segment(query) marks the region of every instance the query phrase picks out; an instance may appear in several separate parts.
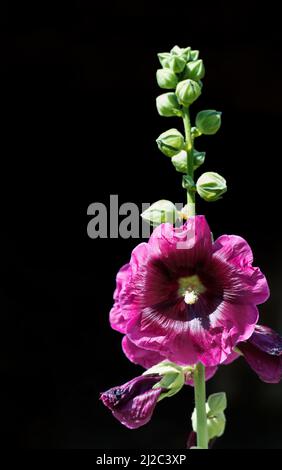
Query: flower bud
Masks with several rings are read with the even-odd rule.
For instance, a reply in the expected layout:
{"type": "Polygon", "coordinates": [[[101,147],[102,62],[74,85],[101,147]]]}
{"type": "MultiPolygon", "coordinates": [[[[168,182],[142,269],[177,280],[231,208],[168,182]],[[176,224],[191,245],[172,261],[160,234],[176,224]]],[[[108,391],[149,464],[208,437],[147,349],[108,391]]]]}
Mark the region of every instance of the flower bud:
{"type": "Polygon", "coordinates": [[[200,96],[201,92],[201,88],[197,82],[189,79],[179,82],[176,88],[176,95],[179,103],[185,106],[189,106],[191,104],[200,96]]]}
{"type": "Polygon", "coordinates": [[[170,53],[173,54],[181,56],[186,60],[186,63],[189,60],[190,56],[191,47],[184,48],[180,48],[180,47],[176,45],[171,49],[170,53]]]}
{"type": "Polygon", "coordinates": [[[160,87],[160,88],[169,89],[175,89],[176,86],[178,82],[178,79],[175,73],[171,70],[167,68],[163,68],[165,69],[159,69],[156,74],[157,82],[160,87]]]}
{"type": "Polygon", "coordinates": [[[221,197],[227,190],[226,180],[220,175],[214,172],[207,172],[202,174],[198,180],[196,184],[198,194],[206,201],[210,202],[215,201],[221,198],[221,197]]]}
{"type": "Polygon", "coordinates": [[[159,148],[166,156],[171,157],[172,157],[178,153],[183,148],[184,142],[184,138],[180,132],[176,129],[171,129],[161,134],[156,141],[159,148]]]}
{"type": "Polygon", "coordinates": [[[181,116],[181,113],[180,106],[176,97],[175,93],[169,92],[170,93],[165,93],[157,97],[156,101],[157,109],[160,115],[166,117],[177,116],[181,116]]]}
{"type": "MultiPolygon", "coordinates": [[[[181,173],[187,173],[187,152],[183,150],[172,157],[172,162],[176,170],[177,171],[181,173]]],[[[200,152],[195,149],[193,151],[194,171],[195,170],[201,165],[204,163],[206,153],[204,152],[200,152]]]]}
{"type": "Polygon", "coordinates": [[[202,134],[211,135],[215,134],[219,129],[221,125],[221,113],[215,110],[206,110],[199,112],[196,117],[196,126],[198,129],[202,134]]]}
{"type": "Polygon", "coordinates": [[[195,149],[193,150],[193,154],[194,170],[195,170],[201,166],[204,162],[205,160],[206,152],[200,152],[195,149]]]}
{"type": "Polygon", "coordinates": [[[192,61],[188,62],[185,67],[183,72],[182,79],[190,79],[196,81],[200,80],[204,77],[205,73],[205,70],[204,65],[202,60],[200,59],[201,60],[192,61]]]}
{"type": "Polygon", "coordinates": [[[194,61],[198,59],[199,55],[199,50],[191,50],[190,52],[189,59],[190,61],[194,61]]]}
{"type": "Polygon", "coordinates": [[[177,171],[181,173],[187,173],[187,152],[184,150],[181,151],[174,156],[173,156],[171,160],[176,170],[177,171]]]}
{"type": "Polygon", "coordinates": [[[141,217],[152,225],[155,226],[159,225],[162,223],[169,222],[172,224],[174,224],[178,217],[178,213],[177,209],[174,204],[170,201],[166,200],[160,200],[154,203],[141,214],[141,217]]]}
{"type": "Polygon", "coordinates": [[[173,72],[178,73],[182,72],[186,64],[186,61],[184,57],[175,54],[165,53],[164,53],[157,54],[161,64],[164,68],[168,68],[172,70],[173,72]]]}
{"type": "Polygon", "coordinates": [[[180,391],[183,386],[185,382],[185,375],[182,367],[174,363],[168,361],[164,361],[147,370],[143,375],[152,375],[157,374],[163,378],[158,382],[157,387],[161,387],[162,392],[158,400],[159,401],[164,398],[172,396],[180,391]]]}

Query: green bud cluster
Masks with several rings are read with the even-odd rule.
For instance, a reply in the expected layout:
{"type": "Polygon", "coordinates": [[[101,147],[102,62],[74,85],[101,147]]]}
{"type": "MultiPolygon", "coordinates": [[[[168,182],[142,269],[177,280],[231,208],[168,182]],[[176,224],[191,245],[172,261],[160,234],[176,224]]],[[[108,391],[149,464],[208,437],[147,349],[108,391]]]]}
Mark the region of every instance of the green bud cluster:
{"type": "Polygon", "coordinates": [[[181,105],[187,106],[194,102],[200,95],[202,86],[201,80],[205,74],[205,68],[202,60],[198,59],[199,51],[193,50],[189,47],[185,48],[181,48],[175,45],[170,52],[159,53],[158,56],[162,68],[157,70],[156,76],[158,85],[163,89],[175,90],[175,93],[166,93],[157,98],[157,108],[160,115],[168,117],[175,115],[179,115],[175,110],[179,111],[181,105]]]}
{"type": "MultiPolygon", "coordinates": [[[[158,58],[162,67],[156,73],[157,82],[161,89],[171,90],[157,97],[156,101],[157,109],[160,115],[166,117],[182,117],[184,121],[186,116],[185,138],[176,128],[163,132],[156,140],[158,147],[163,154],[170,158],[175,170],[185,175],[182,180],[182,185],[191,195],[197,192],[200,197],[209,202],[219,200],[227,189],[226,180],[216,172],[205,173],[194,183],[194,172],[205,162],[206,152],[195,150],[194,145],[194,140],[202,135],[213,135],[218,131],[221,125],[221,112],[210,109],[201,111],[196,114],[195,123],[191,128],[190,120],[188,125],[190,130],[187,131],[187,111],[189,120],[189,113],[190,107],[201,95],[203,86],[202,81],[205,75],[205,69],[203,60],[199,58],[199,50],[191,50],[191,47],[182,48],[175,46],[168,52],[159,53],[158,58]]],[[[150,219],[156,219],[150,210],[150,219]]],[[[167,220],[167,216],[162,216],[161,220],[167,220]]],[[[165,212],[171,215],[171,209],[165,212]]],[[[145,215],[144,219],[148,214],[145,210],[145,215]]]]}

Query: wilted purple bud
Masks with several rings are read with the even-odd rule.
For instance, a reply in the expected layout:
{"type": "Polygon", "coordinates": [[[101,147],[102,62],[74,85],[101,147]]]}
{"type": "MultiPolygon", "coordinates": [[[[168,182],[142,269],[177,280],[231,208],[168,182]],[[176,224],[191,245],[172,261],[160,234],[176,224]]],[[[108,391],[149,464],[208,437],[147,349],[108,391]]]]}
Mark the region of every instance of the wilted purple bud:
{"type": "Polygon", "coordinates": [[[282,338],[280,335],[270,328],[265,326],[257,325],[251,337],[245,342],[240,343],[236,346],[242,353],[249,366],[254,370],[262,381],[270,383],[278,383],[282,378],[282,338]]]}
{"type": "Polygon", "coordinates": [[[121,386],[114,387],[101,394],[101,399],[105,405],[112,411],[112,413],[122,424],[131,429],[137,428],[145,424],[150,420],[159,397],[164,388],[160,387],[152,388],[163,378],[157,374],[153,374],[149,375],[144,375],[137,377],[121,386]]]}

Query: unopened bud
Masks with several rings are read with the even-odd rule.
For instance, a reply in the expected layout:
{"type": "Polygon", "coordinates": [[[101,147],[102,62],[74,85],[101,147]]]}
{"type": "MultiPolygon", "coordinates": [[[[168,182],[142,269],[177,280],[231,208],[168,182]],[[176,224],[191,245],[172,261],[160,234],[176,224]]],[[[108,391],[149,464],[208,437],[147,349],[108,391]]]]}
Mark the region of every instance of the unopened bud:
{"type": "Polygon", "coordinates": [[[163,223],[168,222],[174,224],[178,218],[178,212],[176,207],[171,201],[165,200],[160,200],[154,203],[141,214],[141,217],[152,225],[157,226],[163,223]]]}
{"type": "Polygon", "coordinates": [[[157,55],[159,59],[161,64],[164,68],[168,68],[172,70],[173,72],[178,73],[182,72],[186,64],[186,62],[185,58],[180,55],[173,54],[167,53],[161,53],[157,55]]]}
{"type": "Polygon", "coordinates": [[[167,68],[163,68],[165,69],[159,69],[156,74],[157,82],[160,88],[167,89],[175,89],[178,82],[178,78],[176,74],[171,70],[167,68]]]}
{"type": "Polygon", "coordinates": [[[196,126],[202,134],[211,135],[215,134],[219,129],[221,125],[221,113],[215,110],[204,110],[200,112],[199,112],[196,117],[196,126]]]}
{"type": "Polygon", "coordinates": [[[213,172],[207,172],[202,174],[198,180],[196,184],[198,194],[205,200],[209,202],[215,201],[221,198],[221,197],[227,190],[226,180],[222,176],[217,173],[213,172]]]}
{"type": "Polygon", "coordinates": [[[200,96],[201,92],[201,87],[196,81],[188,79],[180,82],[178,84],[176,88],[176,95],[179,103],[187,107],[188,106],[190,105],[200,96]]]}
{"type": "Polygon", "coordinates": [[[180,132],[176,129],[171,129],[161,134],[156,141],[159,148],[166,156],[171,157],[172,157],[178,153],[183,148],[184,142],[184,138],[180,132]]]}
{"type": "Polygon", "coordinates": [[[185,79],[190,79],[195,81],[199,81],[203,78],[205,74],[205,70],[204,65],[202,60],[200,59],[201,60],[191,61],[187,63],[183,72],[182,78],[185,79]]]}
{"type": "Polygon", "coordinates": [[[166,117],[177,116],[181,116],[181,113],[180,106],[176,97],[175,93],[169,92],[170,93],[165,93],[157,97],[156,101],[157,109],[160,115],[166,117]]]}

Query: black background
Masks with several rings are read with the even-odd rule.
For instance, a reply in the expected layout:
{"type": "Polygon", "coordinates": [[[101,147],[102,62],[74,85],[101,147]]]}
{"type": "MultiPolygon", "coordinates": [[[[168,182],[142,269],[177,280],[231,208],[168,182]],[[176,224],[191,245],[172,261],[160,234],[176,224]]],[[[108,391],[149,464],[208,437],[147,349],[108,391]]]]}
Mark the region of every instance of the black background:
{"type": "MultiPolygon", "coordinates": [[[[131,249],[140,241],[129,239],[90,239],[87,235],[87,206],[97,201],[109,204],[109,194],[118,194],[120,202],[151,202],[163,198],[178,202],[184,199],[180,175],[173,171],[170,162],[156,148],[155,139],[165,129],[181,125],[178,120],[161,118],[155,108],[155,98],[160,92],[156,84],[157,52],[169,50],[175,44],[200,49],[206,68],[203,94],[193,107],[194,113],[207,107],[223,111],[223,125],[218,135],[199,139],[197,149],[208,151],[204,169],[217,171],[226,177],[230,189],[222,201],[212,204],[198,203],[198,213],[206,213],[215,236],[224,233],[241,234],[254,247],[255,261],[267,275],[271,290],[271,299],[260,308],[262,322],[282,331],[281,286],[281,155],[282,61],[279,26],[279,12],[269,3],[260,7],[254,2],[211,2],[207,5],[193,2],[113,2],[96,5],[94,1],[76,1],[65,4],[44,2],[31,4],[10,2],[1,7],[1,116],[1,192],[2,223],[1,266],[4,275],[1,284],[1,405],[6,417],[0,421],[6,446],[28,448],[183,448],[190,429],[190,417],[193,407],[193,390],[187,387],[176,396],[159,404],[150,424],[133,432],[123,428],[99,402],[99,393],[112,386],[123,383],[143,371],[123,357],[120,346],[121,335],[111,330],[108,323],[116,272],[128,259],[131,249]]],[[[226,434],[216,443],[216,448],[282,448],[282,385],[264,385],[241,359],[229,367],[222,367],[208,386],[208,393],[225,390],[229,400],[226,434]]]]}

